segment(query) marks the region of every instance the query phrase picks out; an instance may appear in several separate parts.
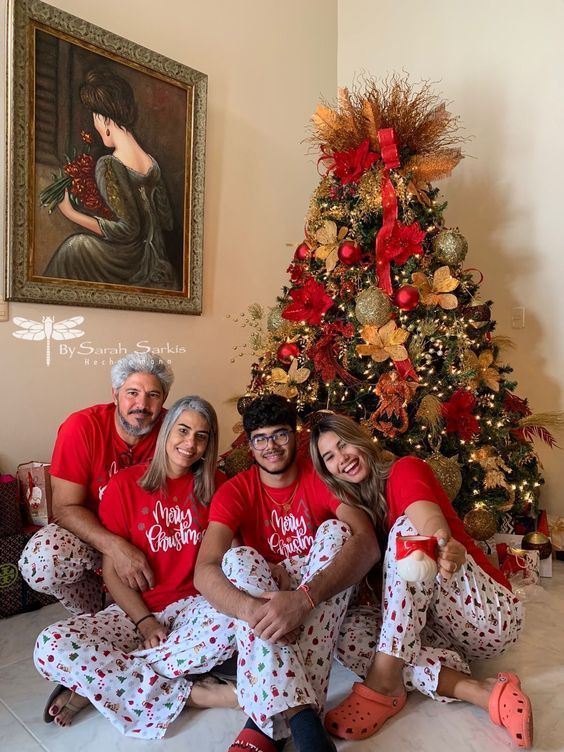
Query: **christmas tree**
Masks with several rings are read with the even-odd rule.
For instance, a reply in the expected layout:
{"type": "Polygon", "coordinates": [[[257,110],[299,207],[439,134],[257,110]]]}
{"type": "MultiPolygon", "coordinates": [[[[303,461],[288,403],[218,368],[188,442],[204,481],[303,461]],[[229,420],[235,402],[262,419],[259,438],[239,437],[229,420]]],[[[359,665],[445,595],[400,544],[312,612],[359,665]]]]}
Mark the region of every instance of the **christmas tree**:
{"type": "MultiPolygon", "coordinates": [[[[480,274],[464,266],[469,246],[459,230],[445,225],[445,204],[433,182],[449,175],[462,158],[459,123],[426,83],[413,88],[407,79],[395,77],[382,83],[367,81],[353,91],[343,90],[336,105],[321,104],[312,118],[312,142],[319,151],[320,182],[311,199],[305,223],[305,236],[288,267],[289,283],[266,315],[258,305],[249,307],[253,349],[259,359],[252,365],[252,379],[238,406],[241,412],[251,398],[273,391],[295,401],[306,431],[318,410],[332,410],[358,419],[382,446],[399,456],[413,454],[429,462],[461,516],[481,510],[474,522],[475,537],[486,538],[494,532],[501,512],[535,513],[542,478],[532,438],[555,442],[546,425],[550,416],[533,416],[526,400],[514,394],[516,386],[502,352],[511,342],[495,335],[490,301],[480,302],[480,274]]],[[[247,462],[241,439],[225,460],[228,471],[234,472],[247,462]]]]}

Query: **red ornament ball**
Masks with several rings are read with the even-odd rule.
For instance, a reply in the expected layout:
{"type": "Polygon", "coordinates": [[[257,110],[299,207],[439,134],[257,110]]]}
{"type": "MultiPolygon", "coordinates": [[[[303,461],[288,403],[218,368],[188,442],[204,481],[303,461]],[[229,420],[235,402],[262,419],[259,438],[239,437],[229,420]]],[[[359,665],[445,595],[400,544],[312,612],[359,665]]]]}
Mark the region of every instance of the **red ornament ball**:
{"type": "Polygon", "coordinates": [[[299,261],[304,261],[310,256],[311,250],[309,246],[303,241],[296,249],[294,254],[294,258],[299,261]]]}
{"type": "Polygon", "coordinates": [[[396,306],[402,310],[409,311],[413,309],[418,305],[420,296],[418,288],[412,285],[404,285],[397,290],[394,297],[394,302],[396,306]]]}
{"type": "Polygon", "coordinates": [[[351,266],[358,263],[362,257],[362,250],[359,245],[352,241],[345,241],[339,246],[338,253],[338,258],[344,265],[351,266]]]}
{"type": "Polygon", "coordinates": [[[277,356],[278,360],[285,364],[290,364],[294,358],[298,356],[300,352],[299,347],[295,343],[288,342],[281,344],[277,351],[277,356]]]}

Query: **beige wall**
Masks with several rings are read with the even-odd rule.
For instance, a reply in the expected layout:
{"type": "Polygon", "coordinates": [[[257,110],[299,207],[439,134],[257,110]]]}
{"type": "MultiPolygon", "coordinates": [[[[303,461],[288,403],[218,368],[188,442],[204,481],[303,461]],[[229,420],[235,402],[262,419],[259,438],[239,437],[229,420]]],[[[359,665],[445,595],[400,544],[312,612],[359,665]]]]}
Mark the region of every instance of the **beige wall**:
{"type": "MultiPolygon", "coordinates": [[[[223,447],[234,437],[230,430],[238,415],[228,400],[243,390],[250,374],[250,357],[241,357],[232,365],[233,347],[246,341],[248,333],[226,316],[242,313],[253,300],[271,306],[286,279],[285,271],[292,251],[285,243],[300,243],[307,201],[317,178],[314,160],[306,156],[305,127],[320,95],[332,96],[336,88],[336,2],[324,0],[236,0],[160,0],[122,0],[118,3],[87,0],[58,0],[56,6],[209,75],[206,183],[203,315],[199,317],[14,303],[9,305],[9,321],[0,322],[2,413],[0,420],[0,471],[13,471],[19,461],[49,458],[57,426],[70,411],[110,398],[109,366],[102,363],[103,358],[68,357],[60,354],[54,342],[51,365],[46,367],[44,343],[18,340],[11,335],[17,328],[10,320],[15,316],[38,320],[49,314],[57,320],[78,315],[84,316],[84,338],[67,343],[91,342],[91,347],[117,347],[119,343],[131,351],[140,340],[157,347],[186,350],[169,354],[177,378],[169,400],[190,392],[200,393],[212,401],[219,412],[223,447]]],[[[1,0],[0,9],[4,18],[6,0],[1,0]]]]}
{"type": "MultiPolygon", "coordinates": [[[[536,6],[527,0],[433,0],[429,3],[407,0],[394,4],[362,0],[340,0],[318,0],[236,0],[162,0],[156,17],[154,0],[121,0],[117,14],[114,3],[85,0],[59,0],[58,7],[209,74],[205,233],[204,315],[197,317],[11,303],[9,315],[27,317],[85,315],[85,337],[93,346],[107,347],[121,343],[130,350],[140,341],[187,349],[169,356],[178,377],[171,398],[189,391],[201,392],[218,406],[225,448],[238,415],[227,400],[246,385],[250,359],[236,356],[232,348],[245,342],[247,331],[232,322],[253,301],[272,304],[284,281],[290,250],[284,244],[299,241],[309,194],[317,179],[313,159],[305,156],[305,125],[320,95],[332,97],[337,83],[350,84],[355,73],[364,70],[377,75],[406,69],[414,79],[434,79],[473,139],[465,148],[470,156],[442,186],[449,203],[447,222],[460,227],[470,241],[469,265],[479,267],[485,275],[484,298],[493,298],[499,333],[511,335],[518,349],[509,353],[522,396],[528,396],[534,410],[563,409],[564,338],[561,308],[564,261],[561,239],[560,166],[564,164],[562,79],[564,66],[559,37],[564,21],[564,4],[559,0],[544,0],[536,6]],[[526,328],[511,329],[511,308],[526,307],[526,328]]],[[[0,470],[9,471],[21,460],[48,458],[57,426],[69,411],[109,397],[108,367],[55,353],[47,369],[42,343],[18,341],[12,335],[14,324],[0,321],[3,409],[0,424],[0,470]]],[[[552,511],[564,512],[564,498],[560,492],[562,453],[541,449],[548,482],[542,497],[552,511]]]]}
{"type": "MultiPolygon", "coordinates": [[[[385,3],[372,0],[343,0],[339,1],[338,49],[338,85],[349,85],[359,70],[380,76],[396,71],[408,70],[413,81],[434,80],[473,139],[465,148],[469,156],[441,186],[449,205],[446,215],[449,226],[459,226],[470,242],[468,265],[477,267],[484,273],[483,299],[492,299],[499,333],[512,337],[517,349],[506,353],[519,383],[518,394],[529,397],[533,411],[564,410],[564,334],[563,297],[564,280],[563,215],[561,175],[564,164],[564,120],[562,30],[564,26],[564,3],[560,0],[495,0],[433,0],[423,3],[419,0],[385,3]],[[511,328],[511,309],[516,306],[526,307],[526,327],[520,330],[511,328]]],[[[541,498],[550,511],[564,513],[562,451],[541,449],[547,483],[541,498]]]]}

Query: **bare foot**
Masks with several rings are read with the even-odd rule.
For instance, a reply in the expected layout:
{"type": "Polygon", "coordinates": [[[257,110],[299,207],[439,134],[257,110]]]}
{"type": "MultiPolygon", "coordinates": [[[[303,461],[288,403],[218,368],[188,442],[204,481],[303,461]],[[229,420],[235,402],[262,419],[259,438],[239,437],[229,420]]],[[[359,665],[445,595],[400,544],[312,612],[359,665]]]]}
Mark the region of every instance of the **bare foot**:
{"type": "Polygon", "coordinates": [[[235,685],[229,682],[221,681],[213,677],[206,677],[194,682],[188,702],[189,707],[202,708],[220,707],[223,708],[239,708],[235,685]]]}
{"type": "Polygon", "coordinates": [[[49,709],[49,714],[54,717],[54,721],[58,726],[63,727],[70,726],[75,716],[83,709],[90,704],[88,699],[70,690],[66,689],[58,695],[49,709]]]}

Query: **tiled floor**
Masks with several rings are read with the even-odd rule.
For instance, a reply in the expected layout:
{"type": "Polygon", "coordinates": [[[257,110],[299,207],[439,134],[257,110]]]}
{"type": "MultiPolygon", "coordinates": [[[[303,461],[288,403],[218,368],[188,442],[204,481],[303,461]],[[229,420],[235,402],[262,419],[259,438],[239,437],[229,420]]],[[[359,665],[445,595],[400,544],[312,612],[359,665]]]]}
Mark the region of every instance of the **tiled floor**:
{"type": "MultiPolygon", "coordinates": [[[[0,621],[0,752],[66,752],[70,750],[84,752],[125,752],[160,749],[172,752],[225,752],[244,721],[243,713],[233,710],[184,711],[163,741],[153,742],[126,739],[91,709],[84,711],[70,729],[60,729],[42,722],[43,707],[50,690],[47,682],[35,671],[31,657],[34,640],[40,629],[64,615],[61,607],[53,605],[36,612],[0,621]]],[[[532,700],[535,713],[535,750],[555,752],[564,748],[564,563],[555,561],[554,578],[542,580],[543,588],[527,606],[527,625],[521,640],[515,648],[499,659],[476,664],[475,673],[480,676],[493,675],[500,669],[513,669],[518,672],[532,700]]],[[[512,747],[505,731],[492,725],[485,712],[462,703],[443,705],[413,693],[403,712],[388,723],[376,737],[363,742],[339,742],[339,750],[366,752],[381,750],[434,752],[504,752],[512,747]]],[[[345,694],[354,676],[336,665],[330,691],[330,704],[345,694]]]]}

